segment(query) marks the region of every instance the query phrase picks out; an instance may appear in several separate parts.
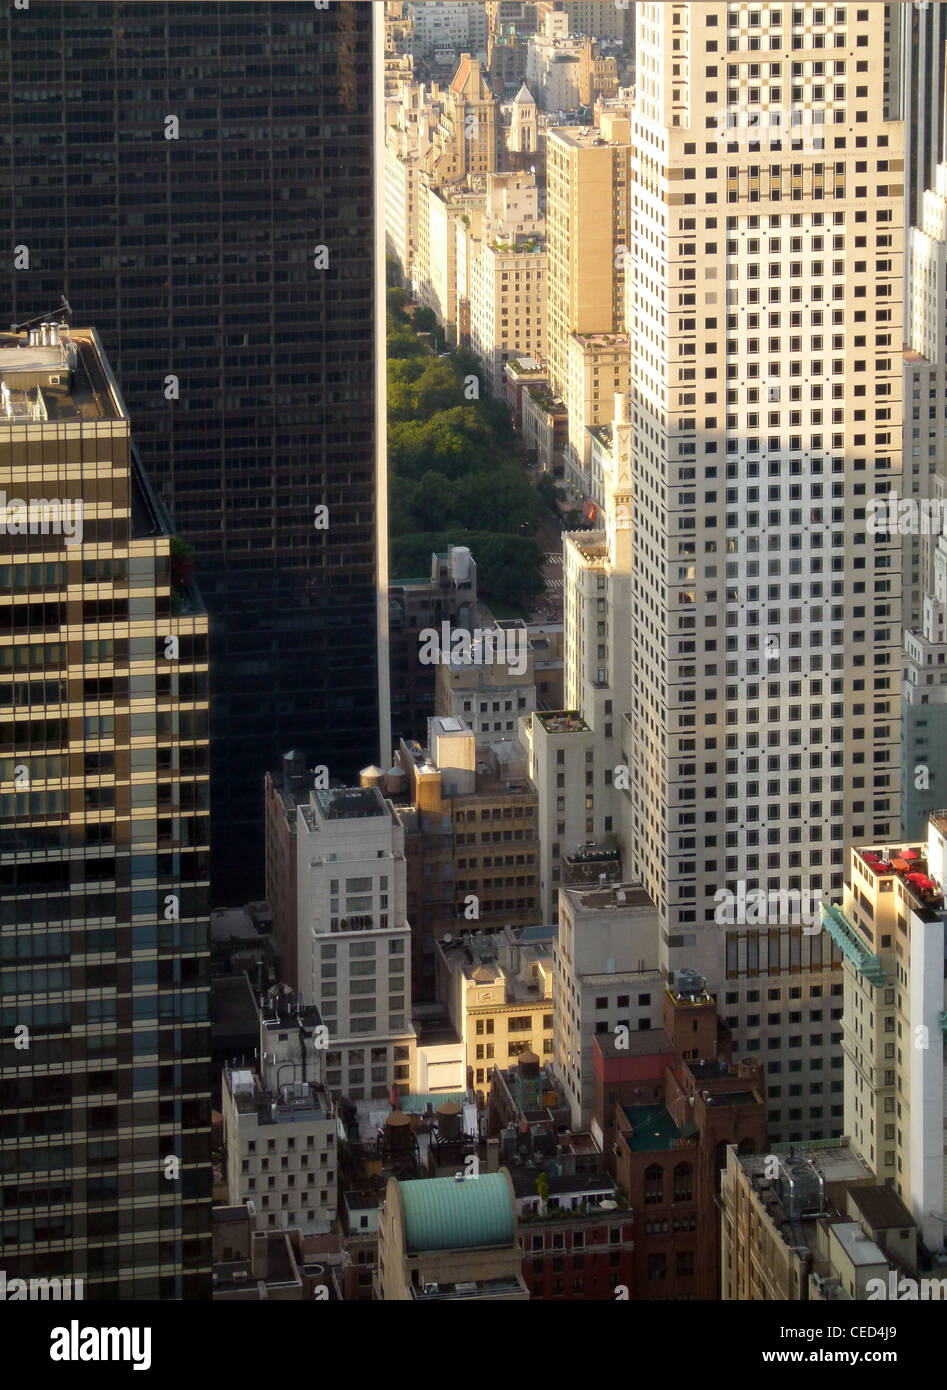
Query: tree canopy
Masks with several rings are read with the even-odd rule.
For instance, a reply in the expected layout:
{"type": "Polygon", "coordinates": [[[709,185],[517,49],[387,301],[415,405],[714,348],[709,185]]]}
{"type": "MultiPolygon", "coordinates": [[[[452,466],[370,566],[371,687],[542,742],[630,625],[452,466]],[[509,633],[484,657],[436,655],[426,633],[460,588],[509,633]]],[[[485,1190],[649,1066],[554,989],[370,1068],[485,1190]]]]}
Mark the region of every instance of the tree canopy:
{"type": "Polygon", "coordinates": [[[434,357],[416,330],[432,321],[432,310],[414,309],[414,329],[408,319],[404,291],[388,289],[388,385],[390,522],[393,574],[426,574],[432,550],[444,550],[449,543],[469,545],[478,564],[480,592],[486,597],[516,604],[543,589],[542,549],[523,533],[533,531],[546,513],[548,503],[530,484],[505,403],[482,394],[483,369],[477,356],[463,348],[447,358],[434,357]]]}

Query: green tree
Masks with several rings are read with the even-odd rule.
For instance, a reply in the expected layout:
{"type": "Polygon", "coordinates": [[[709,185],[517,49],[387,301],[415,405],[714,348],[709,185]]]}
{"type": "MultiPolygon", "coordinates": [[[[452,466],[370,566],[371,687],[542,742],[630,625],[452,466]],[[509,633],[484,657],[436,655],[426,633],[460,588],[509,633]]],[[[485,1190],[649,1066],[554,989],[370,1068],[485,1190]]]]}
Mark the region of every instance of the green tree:
{"type": "Polygon", "coordinates": [[[551,475],[543,472],[539,477],[536,484],[537,493],[553,515],[558,515],[558,501],[559,491],[551,475]]]}
{"type": "Polygon", "coordinates": [[[411,511],[412,520],[420,531],[435,531],[454,515],[452,484],[441,472],[428,471],[413,487],[411,511]]]}
{"type": "Polygon", "coordinates": [[[434,332],[439,326],[436,314],[430,306],[420,305],[414,310],[413,319],[416,331],[423,332],[434,332]]]}
{"type": "Polygon", "coordinates": [[[451,409],[457,406],[463,399],[455,373],[447,361],[435,360],[428,363],[423,373],[414,384],[414,400],[418,418],[428,419],[438,412],[451,409]]]}

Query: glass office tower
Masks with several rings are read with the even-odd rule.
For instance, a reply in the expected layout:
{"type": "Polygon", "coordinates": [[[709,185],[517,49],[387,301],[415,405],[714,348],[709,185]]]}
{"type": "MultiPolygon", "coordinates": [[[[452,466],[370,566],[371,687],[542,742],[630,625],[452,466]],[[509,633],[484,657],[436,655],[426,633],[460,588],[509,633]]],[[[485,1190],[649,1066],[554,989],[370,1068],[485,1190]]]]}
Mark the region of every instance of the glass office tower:
{"type": "Polygon", "coordinates": [[[214,906],[263,896],[262,775],[292,746],[345,781],[378,753],[377,557],[373,31],[371,3],[174,3],[32,0],[28,11],[6,7],[0,17],[0,77],[6,94],[0,125],[0,217],[10,270],[5,282],[11,322],[70,301],[76,322],[95,324],[125,395],[145,466],[187,543],[210,615],[212,661],[211,752],[215,834],[212,891],[214,906]]]}

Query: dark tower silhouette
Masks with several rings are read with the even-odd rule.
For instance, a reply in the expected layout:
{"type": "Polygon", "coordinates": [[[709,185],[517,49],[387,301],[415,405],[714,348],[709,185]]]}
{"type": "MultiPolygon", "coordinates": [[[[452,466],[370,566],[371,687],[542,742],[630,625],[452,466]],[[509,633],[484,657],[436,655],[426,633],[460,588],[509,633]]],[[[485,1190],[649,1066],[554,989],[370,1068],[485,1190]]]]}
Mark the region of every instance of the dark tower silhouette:
{"type": "Polygon", "coordinates": [[[5,7],[1,16],[0,214],[11,322],[70,300],[76,323],[95,324],[128,404],[144,466],[192,553],[193,569],[209,610],[211,638],[211,801],[217,828],[213,842],[212,903],[219,906],[263,894],[263,777],[295,743],[344,782],[376,754],[379,721],[376,598],[375,236],[373,196],[373,6],[368,3],[172,3],[33,0],[28,9],[5,7]]]}

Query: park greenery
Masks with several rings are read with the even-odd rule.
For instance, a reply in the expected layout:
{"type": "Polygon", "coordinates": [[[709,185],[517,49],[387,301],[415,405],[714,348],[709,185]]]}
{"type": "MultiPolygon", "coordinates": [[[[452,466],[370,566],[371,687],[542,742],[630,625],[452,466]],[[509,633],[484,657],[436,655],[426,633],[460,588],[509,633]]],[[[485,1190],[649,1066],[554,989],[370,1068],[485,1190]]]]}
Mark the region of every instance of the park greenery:
{"type": "Polygon", "coordinates": [[[431,353],[443,344],[443,333],[430,309],[416,309],[412,324],[405,310],[406,298],[400,287],[387,290],[389,472],[392,576],[420,576],[428,571],[431,553],[453,544],[470,546],[478,566],[478,588],[484,597],[516,606],[543,589],[543,549],[530,535],[554,505],[554,495],[531,486],[506,404],[483,394],[481,362],[470,350],[461,349],[441,358],[431,353]]]}

